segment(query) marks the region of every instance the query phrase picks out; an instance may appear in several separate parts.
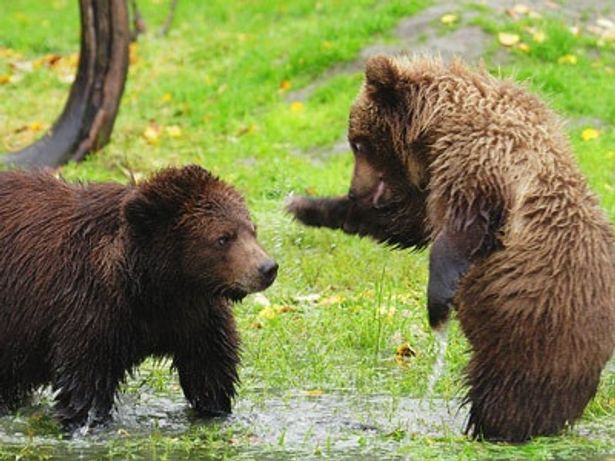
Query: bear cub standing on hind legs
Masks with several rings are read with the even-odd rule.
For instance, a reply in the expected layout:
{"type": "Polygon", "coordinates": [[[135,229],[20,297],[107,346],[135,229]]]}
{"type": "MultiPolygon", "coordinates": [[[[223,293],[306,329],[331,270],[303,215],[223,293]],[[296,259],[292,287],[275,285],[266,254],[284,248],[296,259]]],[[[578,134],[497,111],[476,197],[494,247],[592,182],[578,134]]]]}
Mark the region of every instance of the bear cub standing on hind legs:
{"type": "Polygon", "coordinates": [[[509,81],[500,81],[484,73],[472,73],[458,61],[446,66],[434,59],[392,59],[381,55],[368,61],[365,86],[350,112],[348,138],[356,159],[349,195],[336,198],[293,197],[286,206],[303,224],[343,229],[349,233],[372,236],[379,241],[401,247],[420,247],[431,241],[428,293],[428,310],[431,327],[438,328],[447,321],[451,304],[457,308],[459,322],[471,345],[472,355],[466,374],[470,409],[467,430],[475,437],[520,442],[533,436],[553,434],[579,418],[598,387],[600,375],[615,346],[615,250],[612,228],[577,167],[557,120],[544,103],[509,81]]]}
{"type": "Polygon", "coordinates": [[[103,422],[109,417],[117,388],[126,374],[150,355],[172,357],[185,396],[200,416],[214,416],[230,412],[237,380],[238,342],[231,304],[249,293],[265,289],[276,279],[277,265],[257,243],[255,229],[240,193],[198,166],[164,169],[143,184],[128,187],[117,184],[71,185],[43,173],[0,172],[0,411],[11,411],[20,405],[36,387],[50,383],[56,392],[55,413],[67,430],[103,422]]]}

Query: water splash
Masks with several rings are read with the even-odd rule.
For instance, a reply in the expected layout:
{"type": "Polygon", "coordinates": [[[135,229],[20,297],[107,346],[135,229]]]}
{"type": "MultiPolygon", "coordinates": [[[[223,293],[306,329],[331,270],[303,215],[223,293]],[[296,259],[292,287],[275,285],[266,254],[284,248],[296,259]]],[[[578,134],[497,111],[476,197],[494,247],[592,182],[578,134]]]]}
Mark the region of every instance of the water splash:
{"type": "Polygon", "coordinates": [[[435,386],[443,374],[445,362],[445,358],[448,342],[448,324],[444,324],[439,330],[434,330],[434,334],[436,341],[437,356],[430,375],[428,384],[427,393],[427,397],[433,397],[435,386]]]}

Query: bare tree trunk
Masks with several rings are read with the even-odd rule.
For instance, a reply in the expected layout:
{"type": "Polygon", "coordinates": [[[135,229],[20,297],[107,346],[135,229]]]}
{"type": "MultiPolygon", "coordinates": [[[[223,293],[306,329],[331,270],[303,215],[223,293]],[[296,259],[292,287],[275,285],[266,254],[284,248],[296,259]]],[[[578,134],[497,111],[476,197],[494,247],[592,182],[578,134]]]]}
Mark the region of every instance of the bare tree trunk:
{"type": "Polygon", "coordinates": [[[2,157],[3,162],[20,167],[57,167],[71,160],[80,161],[91,151],[99,149],[108,143],[117,113],[127,74],[130,33],[126,0],[80,0],[81,26],[81,45],[78,71],[71,88],[68,100],[61,115],[46,134],[36,142],[20,151],[2,157]]]}

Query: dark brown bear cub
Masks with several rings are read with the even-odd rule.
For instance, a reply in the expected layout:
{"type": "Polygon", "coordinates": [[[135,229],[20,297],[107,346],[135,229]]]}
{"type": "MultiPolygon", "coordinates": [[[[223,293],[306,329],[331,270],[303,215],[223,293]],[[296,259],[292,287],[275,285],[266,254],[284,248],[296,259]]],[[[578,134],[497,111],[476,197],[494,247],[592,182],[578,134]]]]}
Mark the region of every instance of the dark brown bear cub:
{"type": "Polygon", "coordinates": [[[356,160],[349,195],[335,198],[292,198],[287,208],[304,224],[342,229],[402,247],[416,247],[432,241],[426,302],[431,326],[437,329],[447,321],[451,305],[457,308],[459,322],[472,347],[472,356],[466,372],[470,409],[467,429],[472,435],[493,440],[523,441],[533,436],[553,434],[577,420],[596,391],[601,374],[615,347],[615,250],[612,228],[577,166],[555,116],[540,100],[513,83],[471,71],[457,61],[449,65],[427,58],[411,60],[379,56],[368,61],[365,86],[351,110],[348,137],[356,160]]]}
{"type": "Polygon", "coordinates": [[[230,412],[237,382],[238,340],[231,304],[248,294],[267,288],[276,278],[277,265],[261,248],[241,194],[197,165],[163,170],[137,187],[114,184],[71,185],[44,173],[0,172],[0,410],[9,411],[19,406],[36,387],[50,383],[56,393],[55,412],[66,429],[103,422],[109,417],[115,393],[126,374],[150,355],[171,357],[187,400],[200,416],[214,416],[230,412]]]}

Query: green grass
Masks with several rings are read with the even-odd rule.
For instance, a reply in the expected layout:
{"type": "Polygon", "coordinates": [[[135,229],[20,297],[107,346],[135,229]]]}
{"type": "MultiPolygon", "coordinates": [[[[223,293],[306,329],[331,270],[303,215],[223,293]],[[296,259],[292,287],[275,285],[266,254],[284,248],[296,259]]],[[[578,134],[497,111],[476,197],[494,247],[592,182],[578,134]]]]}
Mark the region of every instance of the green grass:
{"type": "MultiPolygon", "coordinates": [[[[396,252],[340,233],[299,227],[281,212],[283,199],[290,193],[338,194],[347,191],[352,163],[351,155],[326,153],[344,135],[349,107],[363,81],[360,74],[341,74],[322,80],[322,74],[337,63],[353,60],[363,46],[378,41],[389,41],[397,20],[421,10],[428,2],[352,0],[318,1],[213,1],[181,0],[170,35],[163,38],[148,33],[138,44],[111,145],[84,162],[63,167],[62,174],[69,179],[128,181],[129,171],[142,175],[169,164],[200,163],[244,191],[265,245],[281,266],[279,279],[266,295],[273,305],[268,311],[251,298],[235,308],[243,343],[240,400],[267,401],[271,396],[300,397],[307,390],[358,395],[424,396],[435,354],[435,343],[425,315],[426,253],[396,252]],[[320,82],[306,100],[292,106],[289,94],[316,81],[320,82]],[[418,354],[401,364],[394,359],[397,346],[407,341],[418,354]],[[142,135],[152,120],[163,129],[153,145],[142,135]],[[178,126],[181,136],[172,138],[164,128],[178,126]],[[318,295],[318,301],[305,301],[308,295],[318,295]]],[[[558,19],[512,21],[483,9],[476,21],[495,38],[485,60],[490,66],[497,46],[495,34],[503,30],[519,33],[530,46],[528,54],[511,49],[509,65],[493,71],[516,77],[544,97],[568,120],[586,120],[567,129],[582,169],[611,217],[615,221],[615,51],[612,44],[601,46],[590,36],[574,37],[558,19]],[[547,39],[541,44],[533,43],[526,25],[546,30],[547,39]],[[598,127],[600,135],[596,140],[582,141],[580,132],[586,127],[598,127]],[[579,57],[576,65],[559,64],[558,59],[568,53],[579,57]]],[[[57,77],[57,69],[36,66],[29,72],[13,68],[10,62],[30,63],[49,53],[69,56],[78,45],[76,2],[55,0],[47,6],[36,0],[17,0],[2,6],[0,46],[14,51],[0,51],[0,75],[12,75],[14,81],[0,86],[0,151],[20,148],[41,134],[61,109],[70,85],[57,77]]],[[[401,429],[386,435],[365,435],[363,451],[377,457],[382,446],[395,456],[428,459],[576,459],[615,451],[615,403],[615,372],[605,373],[599,393],[586,412],[583,423],[596,425],[609,436],[603,439],[570,433],[517,446],[470,442],[457,432],[439,437],[410,434],[401,429]]],[[[183,454],[210,460],[236,457],[253,444],[248,429],[196,424],[184,433],[171,435],[155,430],[144,436],[131,434],[102,444],[96,453],[102,458],[174,458],[183,454]]],[[[70,457],[72,446],[60,441],[44,407],[25,417],[32,440],[23,446],[0,448],[0,458],[44,459],[50,457],[70,457]]],[[[468,345],[453,322],[444,374],[434,390],[446,400],[462,397],[461,377],[468,345]]],[[[177,383],[165,366],[147,363],[125,392],[138,394],[143,385],[162,393],[177,383]]],[[[166,0],[139,1],[151,31],[162,23],[167,7],[166,0]]],[[[327,446],[312,449],[327,457],[327,446]]],[[[272,459],[285,451],[281,443],[272,459]]]]}

